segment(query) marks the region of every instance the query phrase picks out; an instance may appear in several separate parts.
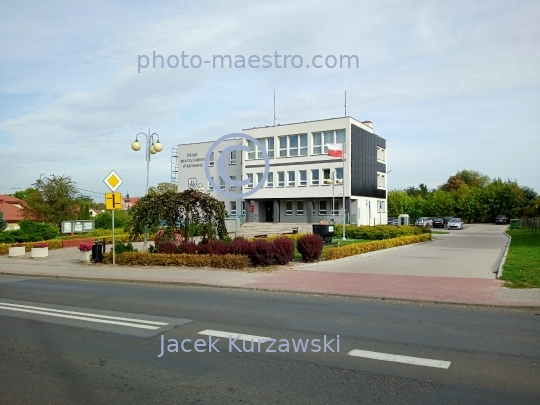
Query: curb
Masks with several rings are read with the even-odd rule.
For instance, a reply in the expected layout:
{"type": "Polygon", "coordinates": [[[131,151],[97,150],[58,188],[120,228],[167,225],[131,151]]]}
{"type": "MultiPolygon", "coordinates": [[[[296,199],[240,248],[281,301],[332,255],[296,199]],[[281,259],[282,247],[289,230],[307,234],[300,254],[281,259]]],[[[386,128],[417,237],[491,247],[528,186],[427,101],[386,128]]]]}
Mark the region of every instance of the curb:
{"type": "Polygon", "coordinates": [[[71,280],[76,281],[99,282],[114,282],[131,284],[154,285],[165,285],[187,287],[226,289],[251,292],[283,293],[288,294],[307,294],[312,296],[344,298],[375,301],[381,301],[393,303],[410,303],[444,305],[472,307],[517,310],[531,310],[535,311],[540,310],[540,305],[517,305],[491,304],[449,301],[428,300],[407,298],[374,296],[316,292],[274,289],[254,287],[223,286],[210,284],[176,281],[163,281],[141,280],[117,279],[66,276],[11,273],[1,272],[0,274],[13,276],[71,280]]]}
{"type": "Polygon", "coordinates": [[[500,262],[498,270],[496,275],[496,279],[500,279],[500,276],[501,278],[503,272],[503,268],[505,263],[511,242],[511,236],[507,234],[506,230],[505,229],[504,235],[506,235],[508,239],[508,243],[505,250],[500,262]]]}

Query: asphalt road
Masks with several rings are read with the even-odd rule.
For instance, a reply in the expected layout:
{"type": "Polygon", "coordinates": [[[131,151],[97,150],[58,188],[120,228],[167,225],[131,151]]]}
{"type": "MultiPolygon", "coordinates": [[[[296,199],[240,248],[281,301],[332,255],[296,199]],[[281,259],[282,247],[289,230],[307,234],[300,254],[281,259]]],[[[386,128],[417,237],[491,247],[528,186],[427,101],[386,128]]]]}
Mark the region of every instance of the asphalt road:
{"type": "Polygon", "coordinates": [[[139,284],[94,282],[0,276],[0,404],[362,404],[540,404],[540,311],[465,307],[221,289],[139,284]],[[227,337],[222,337],[210,354],[200,341],[197,353],[192,342],[197,339],[207,341],[229,333],[255,336],[254,353],[246,353],[252,342],[237,339],[232,347],[227,337]],[[315,339],[325,339],[334,339],[325,351],[313,352],[315,339]],[[309,342],[308,351],[295,353],[293,347],[298,341],[309,342]],[[280,340],[267,352],[271,342],[262,343],[258,353],[257,340],[262,337],[280,340]],[[192,352],[182,352],[181,341],[191,339],[184,347],[192,352]],[[179,352],[167,352],[174,349],[177,340],[179,352]],[[160,357],[163,340],[166,352],[160,357]]]}

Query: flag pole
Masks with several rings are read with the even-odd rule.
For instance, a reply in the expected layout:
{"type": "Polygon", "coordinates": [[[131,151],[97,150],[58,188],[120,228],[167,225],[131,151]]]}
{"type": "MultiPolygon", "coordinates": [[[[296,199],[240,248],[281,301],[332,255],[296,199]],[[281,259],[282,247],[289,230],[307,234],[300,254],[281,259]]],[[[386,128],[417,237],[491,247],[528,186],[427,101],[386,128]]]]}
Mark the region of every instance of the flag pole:
{"type": "Polygon", "coordinates": [[[346,187],[345,176],[345,160],[346,153],[345,148],[346,146],[345,141],[342,145],[343,153],[343,159],[342,157],[343,165],[343,205],[343,211],[342,240],[346,240],[346,234],[345,229],[346,225],[345,216],[346,213],[345,208],[345,191],[346,187]]]}

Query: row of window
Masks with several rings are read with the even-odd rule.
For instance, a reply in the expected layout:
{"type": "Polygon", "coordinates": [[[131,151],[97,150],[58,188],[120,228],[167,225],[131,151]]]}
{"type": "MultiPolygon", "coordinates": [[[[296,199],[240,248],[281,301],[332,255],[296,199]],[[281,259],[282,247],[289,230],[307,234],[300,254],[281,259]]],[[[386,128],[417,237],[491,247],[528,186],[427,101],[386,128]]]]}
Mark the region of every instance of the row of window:
{"type": "MultiPolygon", "coordinates": [[[[318,205],[318,216],[326,216],[328,211],[328,206],[332,205],[332,203],[328,204],[327,200],[319,200],[318,205]]],[[[302,200],[297,200],[295,206],[296,204],[296,209],[295,213],[299,216],[305,215],[305,202],[302,200]]],[[[289,216],[294,214],[294,207],[293,200],[287,200],[285,203],[285,215],[289,216]]],[[[229,201],[229,215],[233,216],[237,215],[237,201],[229,201]]],[[[333,210],[330,206],[331,215],[339,215],[339,209],[340,205],[338,200],[335,200],[333,210]]],[[[242,205],[242,214],[245,215],[244,203],[242,205]]],[[[313,210],[313,215],[316,215],[316,208],[314,205],[313,210]]]]}
{"type": "MultiPolygon", "coordinates": [[[[278,137],[279,157],[308,156],[308,134],[304,133],[278,137]]],[[[316,132],[312,133],[312,146],[311,155],[328,154],[328,144],[346,143],[346,133],[344,129],[334,131],[316,132]]],[[[275,152],[274,137],[269,138],[262,138],[258,140],[267,151],[269,158],[275,158],[275,152]]],[[[250,160],[263,158],[261,149],[253,142],[248,140],[247,144],[250,150],[247,159],[250,160]]]]}
{"type": "MultiPolygon", "coordinates": [[[[308,185],[308,170],[300,170],[298,171],[284,171],[276,172],[276,187],[292,187],[297,186],[304,187],[308,185]]],[[[320,175],[320,169],[313,169],[309,171],[310,175],[310,185],[315,186],[323,184],[327,184],[326,181],[332,178],[331,169],[322,169],[322,182],[320,175]]],[[[261,182],[263,177],[263,173],[248,173],[246,175],[249,181],[247,188],[253,188],[254,184],[254,176],[256,176],[257,184],[261,182]]],[[[274,173],[269,171],[265,187],[269,188],[274,187],[274,173]]],[[[336,178],[343,178],[343,168],[338,168],[335,170],[336,174],[336,178]]]]}

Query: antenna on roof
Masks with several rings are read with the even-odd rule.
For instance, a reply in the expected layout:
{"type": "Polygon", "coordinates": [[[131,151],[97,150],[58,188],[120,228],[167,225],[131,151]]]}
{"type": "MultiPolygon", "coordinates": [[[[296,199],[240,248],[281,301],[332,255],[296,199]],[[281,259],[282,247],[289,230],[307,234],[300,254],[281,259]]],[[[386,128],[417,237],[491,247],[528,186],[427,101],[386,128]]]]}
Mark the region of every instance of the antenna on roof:
{"type": "Polygon", "coordinates": [[[276,112],[275,102],[276,98],[275,97],[275,84],[274,86],[273,103],[273,123],[274,127],[276,124],[276,117],[275,110],[276,112]]]}
{"type": "Polygon", "coordinates": [[[345,102],[344,106],[345,110],[345,115],[344,115],[346,118],[347,114],[347,77],[345,77],[345,102]]]}

